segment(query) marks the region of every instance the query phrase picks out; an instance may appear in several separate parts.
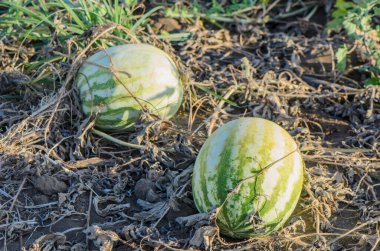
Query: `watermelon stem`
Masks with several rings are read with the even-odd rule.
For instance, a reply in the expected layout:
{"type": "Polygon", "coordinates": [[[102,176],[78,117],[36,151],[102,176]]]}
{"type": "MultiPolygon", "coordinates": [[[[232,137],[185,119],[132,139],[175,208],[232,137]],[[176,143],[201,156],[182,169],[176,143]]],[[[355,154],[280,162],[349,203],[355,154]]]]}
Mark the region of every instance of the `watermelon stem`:
{"type": "MultiPolygon", "coordinates": [[[[146,146],[144,146],[131,143],[118,139],[114,137],[96,129],[92,128],[92,132],[97,135],[106,139],[114,143],[124,146],[136,149],[142,150],[146,150],[149,148],[146,146]]],[[[174,153],[175,151],[175,149],[171,147],[172,148],[158,148],[159,150],[174,153]]]]}
{"type": "Polygon", "coordinates": [[[234,85],[222,98],[219,103],[214,110],[214,113],[206,120],[210,121],[207,133],[208,133],[208,136],[210,136],[212,132],[218,118],[218,116],[223,107],[225,103],[230,97],[237,89],[236,85],[235,87],[234,85]]]}
{"type": "Polygon", "coordinates": [[[126,142],[118,139],[107,134],[101,131],[97,130],[93,128],[93,130],[92,128],[93,133],[106,139],[114,143],[124,146],[136,149],[142,150],[146,150],[148,148],[145,146],[139,145],[131,143],[126,142]]]}

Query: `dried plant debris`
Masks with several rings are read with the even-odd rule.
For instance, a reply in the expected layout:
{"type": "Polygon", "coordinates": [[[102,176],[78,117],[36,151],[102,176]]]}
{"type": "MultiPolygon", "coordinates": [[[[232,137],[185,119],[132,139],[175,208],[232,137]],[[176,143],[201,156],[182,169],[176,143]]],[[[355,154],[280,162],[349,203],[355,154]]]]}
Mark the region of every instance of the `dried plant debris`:
{"type": "MultiPolygon", "coordinates": [[[[309,20],[286,22],[280,18],[282,14],[297,15],[280,9],[286,7],[275,1],[272,10],[279,18],[266,24],[244,23],[244,15],[215,25],[196,19],[167,19],[162,12],[154,22],[162,22],[137,31],[135,36],[129,42],[143,42],[153,44],[169,53],[179,64],[185,80],[185,97],[180,113],[170,121],[163,121],[149,114],[143,114],[132,132],[111,135],[121,140],[144,146],[138,150],[117,145],[91,133],[94,118],[84,118],[80,109],[77,90],[72,85],[75,74],[82,60],[93,53],[91,47],[79,48],[70,43],[45,49],[48,54],[66,55],[67,61],[43,64],[37,71],[16,67],[15,62],[32,61],[37,51],[24,46],[18,55],[19,41],[9,38],[1,40],[0,95],[0,246],[14,251],[22,247],[31,250],[285,250],[342,250],[352,248],[359,250],[379,248],[380,176],[380,88],[374,86],[362,87],[363,73],[356,70],[355,60],[349,61],[347,74],[335,72],[334,56],[340,37],[323,37],[321,26],[309,20]],[[191,178],[195,157],[209,134],[228,121],[242,116],[255,116],[269,119],[283,126],[297,141],[306,163],[304,189],[296,211],[285,227],[270,236],[241,241],[227,239],[220,235],[215,222],[215,211],[201,214],[196,210],[191,193],[191,178]],[[192,33],[191,38],[175,42],[160,40],[155,32],[162,29],[192,33]],[[53,74],[46,86],[35,83],[45,70],[53,74]]],[[[100,26],[93,35],[88,36],[86,44],[115,39],[111,32],[120,26],[100,26]]],[[[248,19],[266,12],[261,7],[246,13],[248,19]]],[[[311,14],[314,8],[308,1],[300,13],[311,14]]]]}

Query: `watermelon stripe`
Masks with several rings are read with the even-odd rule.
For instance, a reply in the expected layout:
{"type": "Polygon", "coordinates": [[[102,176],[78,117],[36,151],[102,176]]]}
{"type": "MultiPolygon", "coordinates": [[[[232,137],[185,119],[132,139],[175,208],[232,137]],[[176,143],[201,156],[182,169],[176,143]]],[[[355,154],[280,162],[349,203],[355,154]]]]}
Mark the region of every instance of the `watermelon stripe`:
{"type": "MultiPolygon", "coordinates": [[[[135,75],[130,72],[140,71],[138,72],[143,73],[147,70],[145,65],[138,66],[137,64],[133,65],[124,70],[123,67],[119,67],[120,64],[118,58],[125,62],[125,58],[123,58],[123,53],[120,54],[118,50],[122,47],[127,47],[131,46],[129,45],[124,46],[117,46],[106,49],[107,53],[103,50],[95,54],[91,57],[85,62],[84,66],[93,70],[87,75],[94,75],[97,71],[105,69],[97,66],[98,64],[107,68],[110,66],[110,56],[112,59],[113,66],[115,74],[126,75],[124,72],[127,72],[131,77],[136,76],[135,75]]],[[[139,51],[140,53],[139,58],[149,60],[155,63],[155,66],[161,66],[156,63],[164,63],[168,62],[172,71],[175,75],[179,76],[177,69],[177,67],[172,59],[164,52],[152,46],[148,46],[144,44],[138,45],[132,45],[138,51],[138,47],[143,47],[143,50],[139,51]],[[161,60],[165,57],[165,61],[161,60]]],[[[144,76],[144,74],[136,74],[139,75],[144,76]]]]}
{"type": "Polygon", "coordinates": [[[284,215],[281,223],[276,226],[275,229],[276,231],[280,226],[281,228],[281,224],[285,223],[288,218],[290,217],[297,205],[298,201],[299,198],[301,193],[302,187],[302,178],[299,183],[296,186],[300,189],[295,189],[295,191],[293,193],[292,198],[287,205],[289,209],[284,215]]]}
{"type": "MultiPolygon", "coordinates": [[[[88,106],[94,103],[100,103],[109,104],[115,108],[118,107],[130,106],[132,105],[139,106],[136,101],[136,99],[145,106],[147,106],[150,110],[154,111],[158,111],[175,103],[179,96],[174,93],[169,96],[167,92],[166,94],[167,96],[158,94],[160,95],[155,94],[155,96],[147,97],[142,98],[142,89],[138,91],[132,92],[134,96],[132,96],[128,93],[116,94],[118,95],[112,93],[121,93],[121,90],[109,89],[99,90],[84,93],[84,99],[81,104],[88,106]],[[154,104],[156,103],[161,104],[155,108],[154,104]]],[[[162,92],[163,95],[166,92],[162,92]]]]}
{"type": "MultiPolygon", "coordinates": [[[[108,78],[112,76],[112,74],[105,68],[96,66],[92,64],[88,63],[89,62],[97,62],[98,65],[101,65],[105,67],[109,67],[106,65],[109,65],[109,60],[104,59],[104,58],[100,60],[96,60],[92,58],[93,56],[97,56],[96,55],[95,53],[94,55],[87,60],[83,65],[80,70],[79,73],[79,77],[87,78],[86,79],[89,83],[90,78],[92,81],[93,76],[96,77],[101,77],[104,73],[108,78]]],[[[77,86],[80,88],[84,87],[82,82],[77,82],[77,86]]]]}
{"type": "Polygon", "coordinates": [[[96,76],[87,77],[83,76],[82,81],[79,85],[81,84],[85,86],[82,86],[81,89],[82,95],[84,94],[88,95],[87,94],[94,90],[101,90],[112,89],[116,87],[117,83],[111,78],[110,74],[106,74],[102,72],[99,72],[99,75],[95,74],[96,76]],[[86,86],[86,82],[89,83],[91,82],[91,85],[87,84],[86,86]]]}
{"type": "Polygon", "coordinates": [[[120,122],[124,120],[125,124],[129,123],[125,121],[124,117],[128,117],[129,120],[136,120],[138,119],[140,115],[140,111],[131,107],[124,107],[116,109],[109,109],[108,110],[106,106],[101,107],[86,107],[84,111],[92,112],[91,111],[92,108],[93,114],[98,114],[97,123],[104,125],[108,123],[109,124],[113,124],[115,125],[120,122]],[[99,111],[100,111],[102,110],[101,114],[99,116],[99,111]]]}
{"type": "Polygon", "coordinates": [[[130,119],[127,121],[120,119],[113,119],[115,120],[109,119],[103,119],[99,118],[99,125],[104,126],[108,125],[122,127],[128,125],[137,121],[137,119],[134,120],[134,121],[130,119]]]}
{"type": "Polygon", "coordinates": [[[213,191],[218,192],[213,189],[213,186],[210,186],[215,180],[217,177],[217,175],[211,175],[214,173],[214,169],[217,168],[218,162],[216,162],[219,158],[220,155],[224,149],[223,147],[228,139],[227,135],[220,135],[214,145],[207,145],[205,149],[201,154],[207,155],[203,157],[207,162],[202,165],[203,169],[201,172],[201,177],[200,184],[205,184],[203,189],[203,195],[208,197],[210,204],[205,207],[202,207],[202,209],[208,211],[209,207],[217,205],[220,201],[214,199],[215,195],[211,197],[213,191]],[[206,180],[206,174],[208,178],[206,180]]]}
{"type": "MultiPolygon", "coordinates": [[[[119,94],[121,95],[117,95],[105,97],[94,96],[92,99],[88,99],[84,101],[82,101],[82,105],[88,107],[86,108],[90,108],[93,104],[106,105],[108,105],[110,109],[114,109],[125,108],[125,107],[137,110],[141,109],[139,104],[137,103],[133,97],[125,95],[126,94],[119,94]]],[[[148,103],[147,102],[143,100],[139,100],[140,104],[144,105],[148,103]]]]}
{"type": "Polygon", "coordinates": [[[141,111],[132,107],[120,107],[122,108],[113,109],[109,109],[103,112],[102,115],[103,118],[119,116],[123,115],[126,111],[127,112],[132,115],[134,115],[137,117],[139,116],[140,112],[141,111]]]}
{"type": "MultiPolygon", "coordinates": [[[[296,165],[289,177],[287,183],[285,191],[282,195],[277,201],[275,207],[278,210],[282,208],[291,208],[292,212],[297,204],[293,201],[298,201],[302,188],[303,174],[303,170],[302,161],[300,158],[300,153],[296,154],[293,154],[288,158],[293,160],[293,164],[296,165]],[[295,186],[299,189],[294,189],[295,186]]],[[[290,212],[282,211],[281,210],[281,214],[278,215],[278,219],[285,222],[287,218],[286,215],[290,212]]],[[[267,213],[269,215],[273,214],[274,210],[267,213]]]]}
{"type": "MultiPolygon", "coordinates": [[[[202,194],[200,194],[199,198],[202,198],[203,196],[207,196],[208,192],[207,190],[208,190],[206,179],[206,170],[203,170],[197,173],[199,173],[199,179],[201,179],[200,183],[197,184],[201,184],[202,188],[199,192],[205,192],[202,194]]],[[[213,206],[214,203],[212,201],[208,200],[201,200],[201,203],[203,204],[200,204],[201,208],[200,210],[204,210],[206,208],[208,209],[213,206]]],[[[210,145],[206,145],[205,148],[206,149],[202,152],[201,153],[202,155],[206,155],[209,150],[210,145]]],[[[202,161],[206,161],[211,158],[207,158],[207,156],[203,156],[202,161]]],[[[204,168],[207,167],[207,164],[203,163],[202,167],[204,168]]],[[[212,181],[211,182],[212,177],[210,177],[210,185],[212,181]]],[[[210,191],[212,191],[211,188],[210,191]]]]}
{"type": "MultiPolygon", "coordinates": [[[[279,184],[276,188],[278,192],[269,199],[269,201],[273,202],[268,205],[268,211],[263,211],[261,216],[265,221],[274,223],[275,224],[282,221],[284,219],[284,221],[288,218],[283,218],[286,213],[283,209],[288,207],[286,205],[290,198],[292,191],[298,191],[294,189],[296,180],[300,177],[302,181],[302,176],[299,172],[303,170],[300,166],[301,160],[296,162],[293,160],[292,156],[300,156],[297,154],[293,154],[286,157],[280,163],[284,166],[279,170],[282,178],[281,182],[279,184]],[[289,166],[293,166],[293,171],[289,176],[289,166]]],[[[286,149],[295,149],[287,144],[286,149]]],[[[288,151],[286,154],[289,154],[289,150],[288,151]]],[[[289,142],[294,143],[290,141],[286,141],[289,142]]]]}
{"type": "MultiPolygon", "coordinates": [[[[246,158],[251,158],[251,162],[247,162],[242,169],[244,172],[242,178],[251,177],[253,178],[246,181],[242,187],[242,192],[241,192],[243,199],[245,196],[250,203],[240,203],[246,206],[240,210],[247,213],[243,214],[239,217],[237,216],[238,212],[236,209],[236,217],[234,217],[239,219],[234,231],[238,231],[238,230],[251,232],[253,228],[253,224],[247,224],[247,220],[249,220],[249,215],[256,213],[260,208],[260,204],[258,203],[261,197],[257,184],[262,176],[260,174],[264,166],[262,165],[263,161],[260,154],[257,154],[256,150],[260,150],[263,145],[261,142],[264,140],[265,134],[268,130],[265,126],[264,120],[258,120],[256,124],[252,124],[241,132],[246,132],[247,135],[243,135],[240,137],[244,140],[240,143],[240,147],[245,146],[247,147],[246,158]],[[250,168],[250,166],[254,166],[254,169],[250,168]],[[251,139],[256,139],[254,141],[251,139]]],[[[268,147],[268,143],[265,144],[265,148],[268,147]]]]}
{"type": "Polygon", "coordinates": [[[121,127],[127,125],[128,123],[122,120],[107,120],[99,119],[99,121],[97,121],[97,125],[102,126],[107,126],[109,125],[121,127]]]}
{"type": "Polygon", "coordinates": [[[236,131],[237,130],[232,130],[229,134],[225,143],[226,144],[223,150],[223,154],[219,157],[220,162],[217,166],[216,172],[220,174],[216,177],[216,178],[215,182],[221,186],[217,187],[220,188],[215,190],[216,194],[213,194],[211,189],[208,194],[215,196],[216,200],[219,202],[223,202],[226,197],[228,190],[227,192],[226,188],[230,188],[229,184],[227,184],[229,181],[230,173],[233,169],[228,166],[231,161],[234,161],[231,159],[231,155],[233,147],[233,142],[236,131]]]}
{"type": "Polygon", "coordinates": [[[276,222],[278,218],[277,214],[278,210],[274,208],[276,202],[286,188],[286,181],[289,177],[286,174],[289,168],[288,167],[292,165],[292,160],[287,157],[279,162],[279,158],[282,158],[288,154],[290,149],[288,143],[285,139],[286,136],[280,128],[276,129],[272,127],[269,131],[273,131],[274,135],[268,134],[266,135],[265,142],[271,142],[270,150],[270,159],[269,163],[264,164],[267,166],[274,163],[264,171],[264,177],[263,182],[261,185],[262,189],[261,189],[266,199],[265,204],[261,205],[263,206],[260,211],[260,217],[267,221],[269,221],[265,217],[270,210],[274,215],[269,218],[276,222]],[[281,179],[281,182],[278,181],[281,179]]]}
{"type": "Polygon", "coordinates": [[[122,95],[117,95],[111,96],[101,97],[94,95],[93,97],[82,102],[83,105],[90,106],[94,103],[103,104],[109,104],[112,102],[121,101],[125,100],[130,101],[132,97],[121,94],[122,95]]]}
{"type": "Polygon", "coordinates": [[[100,70],[100,69],[96,72],[92,74],[88,74],[87,69],[90,67],[84,67],[79,73],[77,83],[78,89],[79,87],[82,92],[84,92],[91,88],[95,88],[99,87],[94,85],[95,80],[101,85],[108,82],[112,78],[112,74],[105,70],[100,70]]]}
{"type": "MultiPolygon", "coordinates": [[[[240,146],[238,147],[233,147],[234,152],[231,164],[233,172],[229,177],[236,177],[236,179],[231,179],[233,182],[230,189],[236,188],[236,187],[244,178],[255,176],[258,172],[248,167],[258,164],[252,157],[251,159],[249,151],[253,148],[250,147],[250,142],[256,133],[255,128],[246,123],[240,123],[238,128],[234,129],[239,133],[235,138],[234,142],[231,146],[240,146]]],[[[230,217],[228,218],[235,219],[239,218],[238,222],[245,222],[247,219],[250,212],[255,210],[250,203],[243,203],[243,201],[248,200],[252,200],[256,197],[256,193],[255,189],[251,189],[252,185],[254,185],[256,178],[252,178],[254,179],[247,180],[242,184],[239,191],[235,193],[231,199],[232,201],[228,203],[225,210],[230,212],[230,217]],[[245,214],[241,214],[240,212],[246,212],[245,214]]],[[[236,223],[234,228],[237,228],[236,223]]]]}
{"type": "Polygon", "coordinates": [[[109,124],[105,125],[99,124],[101,125],[97,125],[98,128],[102,130],[108,130],[113,131],[117,130],[126,131],[131,128],[134,124],[135,123],[130,123],[120,126],[115,126],[114,124],[112,125],[109,124]]]}
{"type": "MultiPolygon", "coordinates": [[[[111,89],[117,88],[121,83],[113,79],[111,74],[107,74],[103,72],[98,72],[100,73],[95,74],[90,77],[85,78],[84,76],[83,78],[83,82],[79,83],[83,85],[85,83],[84,79],[85,80],[89,82],[92,81],[91,88],[87,85],[82,87],[81,90],[84,94],[88,93],[91,90],[98,90],[96,91],[111,89]]],[[[150,79],[146,76],[138,76],[138,75],[134,77],[128,77],[127,78],[126,83],[131,82],[137,82],[135,81],[146,82],[150,79]]],[[[119,77],[119,80],[123,82],[124,78],[126,78],[126,77],[119,77]]]]}

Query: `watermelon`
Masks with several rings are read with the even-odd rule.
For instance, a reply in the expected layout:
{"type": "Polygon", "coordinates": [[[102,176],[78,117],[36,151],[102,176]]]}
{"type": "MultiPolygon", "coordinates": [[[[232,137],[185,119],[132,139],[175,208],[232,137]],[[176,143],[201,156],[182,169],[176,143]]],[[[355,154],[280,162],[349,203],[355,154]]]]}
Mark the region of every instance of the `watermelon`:
{"type": "Polygon", "coordinates": [[[96,127],[107,131],[115,131],[127,129],[133,125],[140,116],[142,111],[146,111],[156,115],[163,119],[168,119],[176,113],[182,103],[183,89],[179,72],[173,60],[163,51],[153,46],[145,44],[126,44],[124,45],[116,46],[97,52],[86,60],[79,70],[76,80],[76,84],[79,90],[82,108],[85,115],[88,116],[92,115],[96,117],[95,124],[96,127]]]}
{"type": "Polygon", "coordinates": [[[296,143],[286,130],[271,121],[259,118],[242,118],[228,122],[219,128],[206,140],[197,157],[193,172],[192,185],[193,195],[196,207],[201,212],[209,212],[216,209],[216,222],[222,234],[235,238],[241,239],[266,235],[280,228],[291,215],[297,204],[303,185],[303,172],[304,164],[296,143]]]}

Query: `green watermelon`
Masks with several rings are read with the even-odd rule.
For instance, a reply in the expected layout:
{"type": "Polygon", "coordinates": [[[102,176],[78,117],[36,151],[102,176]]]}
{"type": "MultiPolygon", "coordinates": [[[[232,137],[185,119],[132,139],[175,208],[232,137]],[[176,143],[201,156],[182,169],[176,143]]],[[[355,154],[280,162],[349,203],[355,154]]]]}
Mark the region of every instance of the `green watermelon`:
{"type": "Polygon", "coordinates": [[[139,117],[142,110],[155,114],[164,119],[168,119],[176,113],[182,103],[183,89],[179,72],[173,60],[163,51],[153,46],[145,44],[127,44],[109,48],[98,52],[87,59],[81,67],[76,78],[76,84],[79,90],[83,113],[87,116],[91,115],[96,116],[95,127],[108,131],[113,131],[126,129],[132,125],[139,117]]]}
{"type": "Polygon", "coordinates": [[[272,122],[261,118],[241,118],[227,123],[215,131],[206,141],[200,151],[195,163],[192,182],[193,196],[197,209],[201,212],[209,212],[218,207],[216,221],[222,234],[239,239],[266,235],[280,228],[291,215],[297,204],[303,185],[303,172],[304,164],[296,143],[290,135],[283,128],[272,122]]]}

